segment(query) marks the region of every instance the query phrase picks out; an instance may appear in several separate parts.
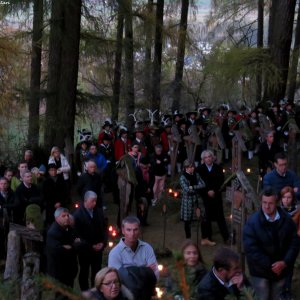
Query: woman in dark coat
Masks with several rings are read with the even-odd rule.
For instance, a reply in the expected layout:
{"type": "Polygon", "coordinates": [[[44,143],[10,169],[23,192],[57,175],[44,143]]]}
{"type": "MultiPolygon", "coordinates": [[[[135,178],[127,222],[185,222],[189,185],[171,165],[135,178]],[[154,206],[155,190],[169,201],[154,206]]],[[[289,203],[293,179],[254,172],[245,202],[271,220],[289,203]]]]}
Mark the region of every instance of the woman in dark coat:
{"type": "Polygon", "coordinates": [[[202,215],[204,215],[204,208],[202,199],[199,193],[200,190],[205,187],[205,184],[201,178],[199,174],[194,173],[195,165],[188,160],[185,160],[183,164],[184,171],[183,172],[179,179],[180,185],[182,189],[181,210],[181,220],[184,221],[184,226],[186,238],[191,238],[191,224],[196,208],[199,208],[202,215]]]}

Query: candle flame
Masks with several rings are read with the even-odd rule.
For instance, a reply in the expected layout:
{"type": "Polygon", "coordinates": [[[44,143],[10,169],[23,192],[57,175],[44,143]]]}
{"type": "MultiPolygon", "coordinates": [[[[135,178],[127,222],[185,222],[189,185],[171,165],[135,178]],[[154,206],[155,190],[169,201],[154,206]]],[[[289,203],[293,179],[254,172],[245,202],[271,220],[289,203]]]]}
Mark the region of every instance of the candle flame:
{"type": "Polygon", "coordinates": [[[174,197],[177,198],[178,196],[178,192],[174,192],[174,197]]]}
{"type": "Polygon", "coordinates": [[[110,248],[113,247],[113,242],[109,242],[109,246],[110,248]]]}
{"type": "Polygon", "coordinates": [[[158,264],[158,270],[161,271],[162,271],[164,267],[162,267],[164,266],[160,264],[159,266],[158,264]]]}
{"type": "Polygon", "coordinates": [[[117,234],[116,231],[113,231],[112,234],[113,237],[116,237],[117,234]]]}
{"type": "Polygon", "coordinates": [[[156,290],[157,298],[162,298],[163,292],[159,287],[156,287],[155,290],[156,290]]]}
{"type": "Polygon", "coordinates": [[[75,208],[79,208],[79,204],[77,202],[75,205],[75,208]]]}
{"type": "Polygon", "coordinates": [[[170,193],[172,193],[173,191],[170,187],[168,191],[170,193]]]}
{"type": "Polygon", "coordinates": [[[108,230],[111,231],[109,232],[113,231],[113,227],[111,226],[110,225],[108,230]]]}
{"type": "Polygon", "coordinates": [[[249,168],[247,168],[247,173],[251,173],[251,169],[249,168]]]}

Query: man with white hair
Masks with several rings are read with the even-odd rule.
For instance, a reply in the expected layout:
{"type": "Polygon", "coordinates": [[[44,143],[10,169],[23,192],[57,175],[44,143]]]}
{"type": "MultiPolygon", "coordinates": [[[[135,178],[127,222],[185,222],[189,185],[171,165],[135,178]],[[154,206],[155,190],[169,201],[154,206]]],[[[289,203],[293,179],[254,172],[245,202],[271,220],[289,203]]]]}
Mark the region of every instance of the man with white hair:
{"type": "Polygon", "coordinates": [[[102,208],[96,206],[97,198],[97,194],[92,191],[85,191],[83,204],[77,209],[73,215],[74,217],[74,225],[76,236],[80,238],[80,243],[78,249],[78,256],[80,268],[79,277],[79,284],[82,291],[88,290],[90,288],[89,283],[89,278],[90,270],[91,268],[91,279],[90,277],[91,286],[94,286],[94,281],[96,273],[101,269],[102,261],[102,254],[107,242],[107,228],[102,208]]]}

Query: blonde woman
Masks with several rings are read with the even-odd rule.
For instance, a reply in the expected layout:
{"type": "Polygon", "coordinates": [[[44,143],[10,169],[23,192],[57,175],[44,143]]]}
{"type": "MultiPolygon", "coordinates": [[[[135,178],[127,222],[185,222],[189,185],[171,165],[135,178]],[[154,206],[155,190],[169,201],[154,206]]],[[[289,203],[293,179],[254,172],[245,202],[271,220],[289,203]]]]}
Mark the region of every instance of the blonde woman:
{"type": "Polygon", "coordinates": [[[125,286],[121,284],[120,278],[116,269],[109,267],[105,267],[98,272],[95,277],[95,287],[89,290],[82,293],[82,295],[85,299],[94,300],[133,300],[134,298],[132,294],[125,286]]]}
{"type": "Polygon", "coordinates": [[[48,161],[48,165],[51,164],[55,164],[57,168],[57,173],[62,175],[64,179],[64,180],[68,180],[71,169],[71,168],[67,159],[61,152],[59,148],[55,146],[56,147],[52,147],[50,156],[48,161]]]}

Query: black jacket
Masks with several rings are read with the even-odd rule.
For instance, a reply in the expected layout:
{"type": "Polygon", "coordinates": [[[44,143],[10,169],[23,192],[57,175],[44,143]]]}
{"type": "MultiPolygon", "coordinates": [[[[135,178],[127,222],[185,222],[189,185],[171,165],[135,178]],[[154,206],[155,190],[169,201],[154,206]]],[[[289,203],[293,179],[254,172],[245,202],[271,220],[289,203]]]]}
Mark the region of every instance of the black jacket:
{"type": "Polygon", "coordinates": [[[76,237],[79,237],[81,241],[80,244],[80,251],[87,250],[92,250],[92,246],[98,243],[103,243],[106,247],[108,237],[107,230],[106,221],[105,221],[102,208],[96,207],[93,211],[93,217],[92,219],[87,211],[82,204],[73,214],[75,223],[75,229],[76,237]]]}
{"type": "Polygon", "coordinates": [[[229,288],[227,288],[219,282],[217,278],[215,276],[212,270],[210,272],[205,275],[198,285],[197,288],[198,299],[213,300],[221,300],[225,299],[226,296],[230,294],[236,296],[238,300],[240,296],[240,293],[238,289],[235,285],[233,285],[229,288]]]}
{"type": "Polygon", "coordinates": [[[49,229],[47,233],[46,243],[47,261],[47,274],[48,274],[59,281],[69,286],[73,286],[73,281],[77,274],[77,259],[75,250],[74,245],[75,236],[72,229],[69,226],[67,230],[62,227],[56,222],[54,222],[49,229]],[[69,250],[64,248],[63,245],[70,245],[73,247],[69,250]]]}
{"type": "Polygon", "coordinates": [[[292,269],[295,261],[299,252],[300,240],[297,234],[296,226],[288,214],[279,207],[277,207],[280,217],[279,221],[271,222],[267,221],[261,209],[255,213],[249,218],[244,227],[243,238],[244,247],[250,274],[253,276],[265,278],[271,280],[278,280],[286,276],[292,269]],[[274,262],[283,260],[287,266],[279,276],[272,272],[271,267],[274,262]]]}
{"type": "Polygon", "coordinates": [[[77,188],[79,196],[80,196],[82,200],[86,191],[92,191],[96,193],[97,195],[97,206],[102,207],[101,196],[102,177],[98,173],[94,173],[93,175],[88,173],[84,173],[79,177],[77,185],[77,188]]]}

